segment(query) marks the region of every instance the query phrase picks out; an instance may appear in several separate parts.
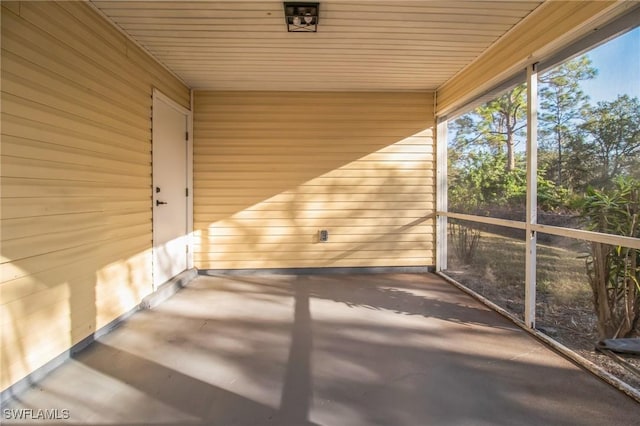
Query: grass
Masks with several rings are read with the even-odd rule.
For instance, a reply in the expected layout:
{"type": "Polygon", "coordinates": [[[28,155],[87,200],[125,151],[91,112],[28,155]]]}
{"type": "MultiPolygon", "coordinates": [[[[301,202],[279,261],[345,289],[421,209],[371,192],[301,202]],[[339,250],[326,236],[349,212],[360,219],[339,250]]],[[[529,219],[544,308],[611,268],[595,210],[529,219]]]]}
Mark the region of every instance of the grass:
{"type": "MultiPolygon", "coordinates": [[[[595,320],[591,298],[591,291],[587,278],[584,257],[586,249],[580,242],[573,242],[569,239],[556,239],[551,244],[537,244],[537,318],[539,323],[551,327],[567,327],[587,338],[591,338],[594,331],[595,320]]],[[[521,240],[483,231],[475,255],[470,263],[464,264],[452,253],[448,259],[449,265],[448,273],[465,285],[502,307],[522,318],[524,310],[525,262],[525,243],[521,240]]]]}
{"type": "MultiPolygon", "coordinates": [[[[591,289],[587,279],[584,255],[588,252],[585,243],[567,238],[553,238],[551,242],[537,244],[536,327],[558,341],[640,391],[640,378],[626,370],[606,356],[594,350],[594,345],[598,339],[591,289]]],[[[476,251],[470,263],[461,262],[453,252],[449,253],[447,274],[459,282],[519,317],[523,318],[524,308],[525,264],[525,244],[522,240],[482,231],[476,251]]],[[[627,361],[640,368],[640,358],[627,358],[627,361]]]]}

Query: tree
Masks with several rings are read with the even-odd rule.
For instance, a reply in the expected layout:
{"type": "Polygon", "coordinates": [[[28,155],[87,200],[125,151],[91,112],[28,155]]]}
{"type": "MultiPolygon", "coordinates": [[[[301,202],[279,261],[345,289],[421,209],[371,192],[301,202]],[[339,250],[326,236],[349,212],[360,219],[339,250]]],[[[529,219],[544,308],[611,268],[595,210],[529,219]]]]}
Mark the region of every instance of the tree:
{"type": "Polygon", "coordinates": [[[597,161],[591,153],[591,148],[585,141],[586,137],[583,131],[579,130],[578,132],[573,134],[568,137],[565,148],[565,156],[564,164],[565,170],[563,184],[572,191],[582,193],[587,190],[593,181],[594,171],[598,169],[597,161]]]}
{"type": "Polygon", "coordinates": [[[526,126],[526,86],[523,84],[488,102],[456,120],[453,126],[456,133],[454,141],[454,145],[457,150],[465,150],[471,147],[483,146],[493,153],[503,152],[506,156],[505,170],[509,172],[515,170],[516,164],[515,146],[519,135],[526,126]]]}
{"type": "MultiPolygon", "coordinates": [[[[596,107],[589,109],[585,115],[585,122],[579,127],[584,133],[584,151],[580,154],[585,157],[592,157],[595,161],[596,169],[590,183],[594,186],[602,188],[611,186],[612,179],[617,176],[630,176],[638,172],[640,149],[640,102],[637,97],[631,97],[627,95],[620,95],[613,101],[598,102],[596,107]]],[[[590,161],[584,157],[584,161],[590,161]]]]}
{"type": "Polygon", "coordinates": [[[580,89],[580,82],[586,80],[594,78],[597,74],[597,70],[591,66],[591,61],[588,56],[583,55],[554,68],[540,77],[540,126],[541,146],[554,149],[557,155],[554,159],[555,182],[559,185],[564,185],[563,176],[564,159],[563,157],[564,151],[570,139],[577,131],[578,120],[583,116],[585,111],[588,107],[588,96],[580,89]]]}

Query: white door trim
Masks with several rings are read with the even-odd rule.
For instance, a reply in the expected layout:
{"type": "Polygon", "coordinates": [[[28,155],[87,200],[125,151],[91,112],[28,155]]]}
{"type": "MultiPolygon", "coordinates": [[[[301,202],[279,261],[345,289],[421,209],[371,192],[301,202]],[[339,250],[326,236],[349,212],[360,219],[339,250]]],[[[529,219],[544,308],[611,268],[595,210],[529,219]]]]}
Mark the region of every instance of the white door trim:
{"type": "MultiPolygon", "coordinates": [[[[187,127],[188,131],[186,161],[187,185],[188,192],[187,203],[187,221],[186,240],[188,249],[187,258],[187,269],[192,269],[194,264],[193,257],[193,135],[193,91],[190,92],[190,109],[184,107],[156,88],[152,89],[152,101],[154,105],[159,100],[187,117],[187,127]]],[[[154,189],[152,183],[151,192],[152,211],[153,209],[154,189]]],[[[152,235],[153,241],[156,242],[155,235],[152,235]]],[[[152,242],[152,251],[154,244],[152,242]]],[[[154,282],[154,290],[156,290],[154,282]]]]}
{"type": "Polygon", "coordinates": [[[189,196],[187,200],[187,237],[188,245],[187,268],[190,269],[194,267],[194,255],[193,251],[194,231],[194,207],[193,184],[193,145],[194,125],[193,121],[194,101],[194,92],[192,88],[190,91],[190,109],[188,112],[188,131],[189,135],[187,143],[187,183],[189,192],[189,196]]]}

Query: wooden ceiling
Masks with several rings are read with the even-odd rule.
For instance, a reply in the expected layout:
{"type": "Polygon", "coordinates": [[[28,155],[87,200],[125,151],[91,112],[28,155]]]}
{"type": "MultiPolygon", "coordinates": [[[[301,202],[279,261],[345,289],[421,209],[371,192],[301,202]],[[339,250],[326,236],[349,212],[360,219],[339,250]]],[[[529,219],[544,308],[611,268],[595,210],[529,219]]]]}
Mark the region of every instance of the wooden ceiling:
{"type": "Polygon", "coordinates": [[[468,65],[539,5],[542,1],[390,1],[385,2],[328,0],[320,2],[318,33],[287,33],[282,2],[262,1],[110,1],[92,0],[93,5],[127,34],[194,89],[233,90],[348,91],[427,91],[436,89],[468,65]]]}

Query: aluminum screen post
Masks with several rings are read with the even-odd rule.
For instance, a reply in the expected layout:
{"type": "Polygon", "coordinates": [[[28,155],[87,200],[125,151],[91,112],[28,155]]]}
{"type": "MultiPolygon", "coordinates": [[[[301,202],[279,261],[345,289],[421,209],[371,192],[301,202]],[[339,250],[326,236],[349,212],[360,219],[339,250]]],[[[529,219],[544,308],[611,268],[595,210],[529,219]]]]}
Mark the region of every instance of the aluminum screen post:
{"type": "MultiPolygon", "coordinates": [[[[448,152],[447,148],[448,142],[447,140],[448,126],[446,118],[437,120],[436,147],[436,154],[437,158],[436,169],[436,210],[438,213],[442,212],[446,213],[448,209],[447,206],[447,184],[447,170],[448,152]]],[[[447,270],[447,216],[439,213],[436,220],[436,271],[447,270]]]]}
{"type": "Polygon", "coordinates": [[[537,85],[538,81],[537,64],[532,64],[527,67],[527,143],[526,147],[527,165],[526,219],[525,228],[526,232],[525,239],[526,250],[525,259],[525,305],[524,320],[526,325],[531,328],[535,328],[536,302],[536,252],[537,236],[534,228],[537,223],[537,130],[538,94],[537,85]]]}

